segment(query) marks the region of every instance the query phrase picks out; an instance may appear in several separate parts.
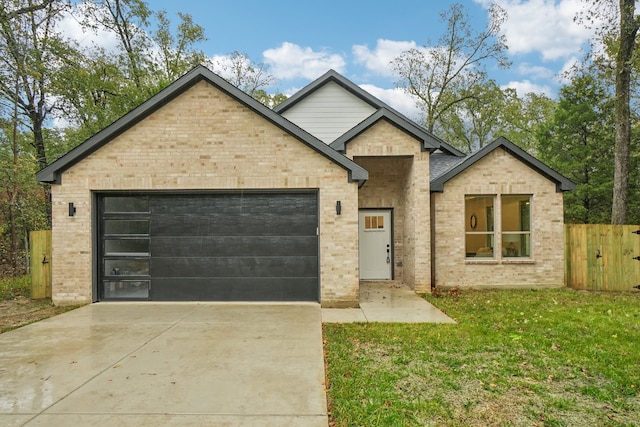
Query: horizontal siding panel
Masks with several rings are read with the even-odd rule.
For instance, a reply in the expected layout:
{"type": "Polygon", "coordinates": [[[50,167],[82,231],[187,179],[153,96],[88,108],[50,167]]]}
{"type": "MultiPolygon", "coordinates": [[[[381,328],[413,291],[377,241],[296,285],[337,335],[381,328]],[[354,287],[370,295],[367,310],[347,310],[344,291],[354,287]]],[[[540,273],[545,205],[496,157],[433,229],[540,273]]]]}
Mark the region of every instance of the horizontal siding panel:
{"type": "Polygon", "coordinates": [[[336,84],[332,82],[327,84],[288,110],[283,114],[286,118],[326,143],[330,143],[368,117],[377,110],[357,97],[346,91],[336,84]]]}

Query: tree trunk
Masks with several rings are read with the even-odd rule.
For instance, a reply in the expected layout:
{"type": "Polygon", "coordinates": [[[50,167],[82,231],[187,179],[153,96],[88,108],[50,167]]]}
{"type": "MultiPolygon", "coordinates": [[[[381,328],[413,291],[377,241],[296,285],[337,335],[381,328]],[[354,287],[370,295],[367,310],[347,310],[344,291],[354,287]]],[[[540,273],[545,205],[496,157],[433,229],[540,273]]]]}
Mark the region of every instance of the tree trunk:
{"type": "Polygon", "coordinates": [[[620,27],[619,48],[616,60],[615,109],[616,136],[615,147],[615,166],[612,211],[612,224],[626,224],[627,220],[628,200],[628,189],[630,157],[630,145],[631,141],[630,128],[630,92],[631,70],[631,60],[635,46],[635,40],[638,29],[638,20],[634,18],[635,6],[635,0],[620,0],[620,27]]]}

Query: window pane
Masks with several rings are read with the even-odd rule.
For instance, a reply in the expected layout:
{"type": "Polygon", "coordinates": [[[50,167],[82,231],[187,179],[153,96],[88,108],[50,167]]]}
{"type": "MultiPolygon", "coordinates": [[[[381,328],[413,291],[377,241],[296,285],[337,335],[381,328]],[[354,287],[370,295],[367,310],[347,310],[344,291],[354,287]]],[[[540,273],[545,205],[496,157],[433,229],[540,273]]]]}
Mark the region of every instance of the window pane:
{"type": "Polygon", "coordinates": [[[104,273],[108,276],[145,276],[149,275],[149,259],[111,259],[104,261],[104,273]]]}
{"type": "Polygon", "coordinates": [[[140,298],[149,298],[149,281],[119,280],[121,281],[104,281],[104,298],[121,298],[125,299],[140,298]]]}
{"type": "Polygon", "coordinates": [[[149,250],[149,239],[105,239],[105,251],[106,255],[119,253],[124,254],[148,254],[149,250]]]}
{"type": "Polygon", "coordinates": [[[106,196],[104,199],[104,207],[106,213],[124,212],[129,212],[144,213],[149,211],[148,197],[144,196],[106,196]]]}
{"type": "Polygon", "coordinates": [[[476,233],[474,234],[467,233],[466,236],[465,243],[466,257],[485,257],[493,258],[494,255],[493,250],[494,245],[493,242],[493,234],[476,233]]]}
{"type": "Polygon", "coordinates": [[[505,232],[526,231],[530,231],[530,201],[531,197],[528,195],[506,195],[502,197],[502,231],[505,232]]]}
{"type": "Polygon", "coordinates": [[[494,231],[494,219],[493,215],[494,209],[494,196],[465,196],[465,226],[467,232],[479,232],[494,231]]]}
{"type": "Polygon", "coordinates": [[[465,228],[466,232],[465,239],[465,251],[467,257],[475,257],[494,258],[494,195],[489,196],[471,196],[465,196],[465,228]]]}
{"type": "Polygon", "coordinates": [[[149,234],[149,220],[105,220],[104,223],[105,227],[104,234],[121,234],[125,235],[130,234],[149,234]]]}
{"type": "Polygon", "coordinates": [[[502,234],[502,255],[505,257],[530,257],[530,235],[527,233],[518,234],[515,233],[511,234],[502,234]]]}

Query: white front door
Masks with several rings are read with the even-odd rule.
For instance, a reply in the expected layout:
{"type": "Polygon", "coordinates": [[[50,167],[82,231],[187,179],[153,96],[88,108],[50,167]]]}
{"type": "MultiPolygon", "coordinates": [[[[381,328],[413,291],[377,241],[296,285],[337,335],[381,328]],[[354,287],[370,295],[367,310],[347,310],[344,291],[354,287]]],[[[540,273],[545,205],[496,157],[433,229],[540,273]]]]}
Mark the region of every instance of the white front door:
{"type": "Polygon", "coordinates": [[[391,210],[361,210],[359,213],[359,258],[360,280],[392,280],[392,235],[391,210]]]}

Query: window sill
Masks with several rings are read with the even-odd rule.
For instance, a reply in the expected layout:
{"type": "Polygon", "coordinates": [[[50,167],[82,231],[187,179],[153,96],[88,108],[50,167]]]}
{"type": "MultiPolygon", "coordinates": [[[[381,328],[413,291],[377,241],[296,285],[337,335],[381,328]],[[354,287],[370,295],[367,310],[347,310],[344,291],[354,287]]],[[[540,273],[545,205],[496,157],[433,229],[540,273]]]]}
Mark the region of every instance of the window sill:
{"type": "Polygon", "coordinates": [[[521,259],[515,258],[512,259],[508,258],[507,259],[503,259],[500,261],[504,264],[522,264],[529,265],[537,263],[534,259],[526,258],[521,259]]]}
{"type": "Polygon", "coordinates": [[[487,258],[483,259],[465,259],[465,264],[470,265],[496,265],[500,263],[500,261],[493,258],[487,258]]]}
{"type": "Polygon", "coordinates": [[[501,264],[510,265],[531,265],[536,263],[536,261],[532,259],[496,259],[492,258],[486,259],[471,259],[467,258],[464,263],[467,265],[497,265],[501,264]]]}

